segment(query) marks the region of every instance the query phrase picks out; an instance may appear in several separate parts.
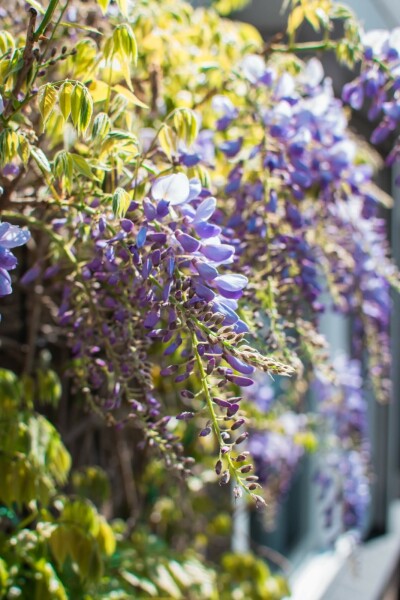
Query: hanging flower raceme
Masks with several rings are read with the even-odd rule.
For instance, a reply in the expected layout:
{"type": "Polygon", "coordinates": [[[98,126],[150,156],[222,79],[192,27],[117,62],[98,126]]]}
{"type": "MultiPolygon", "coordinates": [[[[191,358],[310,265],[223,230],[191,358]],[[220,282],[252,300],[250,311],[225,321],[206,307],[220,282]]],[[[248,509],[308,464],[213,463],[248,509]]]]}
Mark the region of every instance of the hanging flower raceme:
{"type": "Polygon", "coordinates": [[[17,265],[17,259],[11,251],[14,248],[24,245],[30,239],[30,232],[25,229],[21,229],[17,226],[4,222],[0,223],[0,296],[4,296],[12,293],[12,285],[11,278],[9,271],[13,270],[17,265]]]}
{"type": "MultiPolygon", "coordinates": [[[[370,445],[368,439],[368,425],[367,402],[364,394],[360,361],[350,360],[344,356],[339,356],[335,361],[336,382],[328,381],[319,373],[314,386],[314,391],[319,402],[319,412],[321,416],[320,432],[322,449],[316,479],[321,491],[321,500],[325,504],[326,527],[330,528],[339,521],[344,531],[353,530],[359,535],[364,531],[367,524],[370,499],[370,445]],[[334,516],[335,512],[340,514],[334,516]]],[[[336,536],[342,531],[335,531],[336,536]]]]}
{"type": "MultiPolygon", "coordinates": [[[[360,110],[368,100],[368,118],[372,121],[380,120],[371,136],[371,142],[379,145],[397,130],[400,120],[400,27],[391,31],[381,30],[374,30],[364,33],[361,40],[364,51],[364,55],[361,65],[361,73],[357,78],[344,86],[342,96],[344,101],[356,110],[360,110]]],[[[399,153],[399,140],[397,139],[394,149],[387,158],[387,162],[390,166],[396,161],[399,153]]]]}

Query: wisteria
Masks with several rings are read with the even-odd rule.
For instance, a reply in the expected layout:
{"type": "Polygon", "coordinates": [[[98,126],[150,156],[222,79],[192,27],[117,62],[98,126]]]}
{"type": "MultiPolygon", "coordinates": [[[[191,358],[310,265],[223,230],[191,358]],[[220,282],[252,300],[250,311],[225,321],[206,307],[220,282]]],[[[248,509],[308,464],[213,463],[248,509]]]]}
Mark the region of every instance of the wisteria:
{"type": "Polygon", "coordinates": [[[320,404],[319,411],[322,419],[321,430],[321,455],[319,459],[319,470],[316,474],[316,480],[320,488],[322,498],[330,493],[331,505],[326,506],[326,525],[330,525],[330,516],[337,506],[341,507],[342,517],[339,521],[344,530],[352,530],[360,536],[368,526],[368,513],[370,502],[370,446],[368,434],[368,416],[366,392],[363,388],[360,363],[355,360],[350,361],[343,356],[339,356],[334,363],[337,377],[336,386],[317,374],[317,380],[314,386],[314,390],[320,404]]]}
{"type": "Polygon", "coordinates": [[[4,296],[12,293],[12,283],[9,271],[13,270],[17,265],[17,260],[11,250],[22,245],[26,244],[30,237],[30,232],[25,229],[20,229],[19,227],[3,221],[0,225],[0,296],[4,296]]]}
{"type": "MultiPolygon", "coordinates": [[[[400,99],[399,95],[400,83],[400,28],[391,31],[381,30],[368,31],[362,35],[362,41],[364,52],[360,75],[351,82],[345,85],[343,89],[343,100],[351,105],[353,109],[360,110],[367,102],[368,112],[368,118],[372,121],[379,121],[371,136],[371,143],[376,144],[381,144],[391,135],[395,134],[400,118],[400,99]]],[[[399,139],[387,158],[387,163],[392,166],[397,160],[399,153],[399,139]]]]}
{"type": "MultiPolygon", "coordinates": [[[[399,33],[371,32],[358,39],[345,12],[346,34],[354,32],[352,60],[361,58],[360,75],[344,87],[342,100],[337,98],[319,59],[300,60],[289,23],[290,44],[262,44],[256,31],[224,21],[226,37],[222,40],[212,13],[186,7],[166,35],[164,20],[172,9],[169,3],[159,9],[133,6],[126,22],[102,21],[102,40],[68,38],[73,48],[57,47],[36,76],[52,75],[24,96],[20,88],[13,95],[22,102],[17,112],[8,92],[2,101],[1,174],[13,198],[12,182],[22,176],[30,163],[41,182],[36,204],[29,197],[17,218],[48,236],[21,282],[27,287],[38,277],[53,285],[56,334],[67,338],[73,362],[67,367],[77,393],[82,393],[90,406],[117,430],[134,424],[140,431],[140,447],[156,447],[168,465],[189,476],[193,460],[184,454],[184,427],[195,429],[199,447],[213,454],[214,472],[222,486],[232,481],[236,498],[246,491],[263,506],[262,486],[277,497],[284,497],[304,454],[324,439],[318,426],[325,421],[326,439],[336,447],[328,457],[333,470],[346,472],[343,490],[345,527],[361,527],[368,499],[367,434],[356,421],[364,409],[361,386],[340,380],[347,369],[358,383],[356,363],[341,365],[339,377],[329,357],[328,343],[320,333],[320,316],[328,308],[347,317],[352,342],[351,357],[360,362],[379,402],[390,399],[390,346],[389,339],[390,287],[399,288],[399,275],[390,258],[371,159],[349,129],[349,105],[358,111],[368,98],[370,119],[381,119],[371,139],[376,144],[396,129],[400,115],[398,105],[399,33]],[[24,102],[37,106],[46,143],[38,147],[24,102]],[[198,58],[196,47],[211,19],[210,56],[198,58]],[[322,381],[318,411],[307,410],[310,390],[316,378],[322,381]],[[326,396],[340,395],[340,403],[324,401],[326,396]],[[361,407],[348,407],[357,397],[361,407]]],[[[26,242],[30,233],[3,222],[0,226],[2,295],[11,291],[9,272],[16,262],[8,249],[26,242]]],[[[14,42],[3,36],[5,71],[11,89],[18,87],[13,78],[14,42]]],[[[340,41],[324,40],[320,49],[335,49],[340,59],[340,41]]],[[[73,22],[85,9],[79,2],[73,22]]],[[[389,163],[398,155],[394,148],[389,163]]]]}

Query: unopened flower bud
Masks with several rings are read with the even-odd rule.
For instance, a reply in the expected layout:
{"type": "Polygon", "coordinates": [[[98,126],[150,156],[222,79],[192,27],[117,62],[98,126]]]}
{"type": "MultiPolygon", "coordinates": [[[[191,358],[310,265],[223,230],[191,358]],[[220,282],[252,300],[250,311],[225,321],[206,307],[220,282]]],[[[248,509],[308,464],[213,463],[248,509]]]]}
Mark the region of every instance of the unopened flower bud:
{"type": "Polygon", "coordinates": [[[219,483],[220,485],[224,485],[228,483],[230,479],[230,474],[228,470],[225,470],[222,474],[219,483]]]}
{"type": "Polygon", "coordinates": [[[239,429],[245,422],[246,421],[242,418],[240,419],[239,419],[231,426],[231,430],[233,431],[239,429]]]}
{"type": "Polygon", "coordinates": [[[246,440],[249,435],[249,433],[248,432],[244,432],[236,439],[235,444],[237,444],[237,445],[242,443],[246,440]]]}

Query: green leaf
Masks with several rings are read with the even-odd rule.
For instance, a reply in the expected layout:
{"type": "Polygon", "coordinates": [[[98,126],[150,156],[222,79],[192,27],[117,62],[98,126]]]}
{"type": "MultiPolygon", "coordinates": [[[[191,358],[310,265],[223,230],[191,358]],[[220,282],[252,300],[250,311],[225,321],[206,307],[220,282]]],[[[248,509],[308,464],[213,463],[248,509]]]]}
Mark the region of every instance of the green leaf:
{"type": "Polygon", "coordinates": [[[18,151],[22,161],[26,165],[29,159],[30,155],[30,145],[28,141],[25,136],[20,134],[18,137],[19,139],[19,146],[18,151]]]}
{"type": "Polygon", "coordinates": [[[54,165],[54,171],[56,176],[61,178],[62,177],[66,178],[70,182],[72,181],[73,173],[73,165],[70,153],[66,151],[62,151],[57,154],[55,158],[54,165]]]}
{"type": "Polygon", "coordinates": [[[62,391],[61,383],[59,378],[55,371],[48,369],[44,370],[38,369],[37,373],[39,398],[37,399],[42,403],[57,406],[60,400],[62,391]]]}
{"type": "Polygon", "coordinates": [[[125,570],[121,570],[120,573],[121,577],[130,585],[135,588],[141,589],[151,596],[153,597],[158,595],[158,591],[155,585],[151,581],[147,579],[142,577],[138,577],[138,576],[130,572],[125,570]]]}
{"type": "Polygon", "coordinates": [[[86,177],[90,179],[93,179],[94,177],[89,164],[84,157],[81,156],[77,154],[70,154],[73,164],[77,171],[86,177]]]}
{"type": "Polygon", "coordinates": [[[19,135],[15,131],[10,128],[5,128],[0,134],[0,165],[3,165],[13,160],[17,154],[19,147],[19,135]]]}
{"type": "Polygon", "coordinates": [[[92,130],[92,139],[94,140],[97,138],[101,140],[105,138],[109,131],[111,126],[111,122],[109,117],[106,113],[102,112],[97,115],[94,120],[92,130]]]}
{"type": "Polygon", "coordinates": [[[303,22],[305,18],[305,12],[303,6],[298,6],[292,10],[289,16],[288,22],[287,29],[289,35],[293,35],[303,22]]]}
{"type": "Polygon", "coordinates": [[[126,17],[128,16],[128,5],[127,0],[116,0],[120,11],[121,11],[122,15],[126,17]]]}
{"type": "Polygon", "coordinates": [[[52,84],[45,84],[39,88],[38,93],[39,109],[42,117],[43,123],[44,127],[47,121],[54,109],[58,96],[57,91],[52,84]]]}
{"type": "Polygon", "coordinates": [[[30,149],[31,156],[32,156],[39,167],[40,169],[45,171],[49,173],[51,173],[51,169],[50,164],[46,156],[43,151],[39,148],[38,148],[31,146],[30,149]]]}
{"type": "Polygon", "coordinates": [[[172,154],[175,149],[175,146],[173,137],[173,133],[171,129],[168,125],[164,125],[159,132],[158,137],[159,143],[162,149],[170,160],[172,160],[172,154]]]}
{"type": "Polygon", "coordinates": [[[97,541],[99,545],[101,551],[110,556],[115,552],[116,546],[116,542],[114,534],[112,529],[105,519],[105,518],[99,515],[98,519],[99,521],[99,531],[97,535],[97,541]]]}
{"type": "Polygon", "coordinates": [[[110,0],[97,0],[97,2],[99,5],[103,13],[104,14],[105,14],[109,5],[110,0]]]}
{"type": "Polygon", "coordinates": [[[118,218],[123,218],[128,210],[131,200],[130,194],[123,189],[119,187],[115,191],[113,195],[112,202],[112,208],[114,215],[118,218]]]}
{"type": "Polygon", "coordinates": [[[79,133],[85,133],[89,125],[93,112],[93,101],[89,91],[82,83],[76,83],[71,95],[71,115],[73,123],[79,133]]]}
{"type": "Polygon", "coordinates": [[[190,109],[185,107],[183,108],[177,108],[174,113],[173,120],[175,129],[179,138],[185,142],[189,146],[194,142],[197,137],[198,133],[198,124],[197,119],[195,113],[190,109]]]}
{"type": "Polygon", "coordinates": [[[118,84],[113,87],[113,90],[124,97],[129,103],[142,108],[148,109],[150,107],[144,103],[131,91],[119,84],[118,84]]]}
{"type": "Polygon", "coordinates": [[[157,576],[155,580],[157,584],[163,591],[167,592],[169,598],[178,600],[183,598],[182,594],[179,588],[171,575],[165,566],[161,564],[158,564],[156,570],[157,576]]]}
{"type": "Polygon", "coordinates": [[[71,96],[74,86],[72,83],[67,81],[61,87],[58,94],[59,104],[60,110],[65,120],[67,120],[70,115],[71,111],[71,96]]]}

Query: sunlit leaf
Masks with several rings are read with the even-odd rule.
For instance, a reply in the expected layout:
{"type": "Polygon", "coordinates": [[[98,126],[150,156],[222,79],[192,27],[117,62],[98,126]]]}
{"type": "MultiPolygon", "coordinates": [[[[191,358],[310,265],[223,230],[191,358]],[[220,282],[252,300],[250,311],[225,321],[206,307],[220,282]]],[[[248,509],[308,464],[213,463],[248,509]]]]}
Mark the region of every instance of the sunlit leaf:
{"type": "Polygon", "coordinates": [[[56,104],[58,96],[57,91],[52,84],[46,84],[38,89],[38,94],[39,108],[43,121],[43,125],[45,125],[56,104]]]}
{"type": "Polygon", "coordinates": [[[41,169],[49,173],[51,172],[51,168],[48,160],[46,156],[42,150],[33,146],[30,147],[30,152],[37,164],[41,169]]]}
{"type": "Polygon", "coordinates": [[[112,208],[113,212],[118,219],[124,217],[129,207],[131,200],[130,194],[122,188],[117,188],[114,193],[112,199],[112,208]]]}
{"type": "Polygon", "coordinates": [[[121,95],[128,100],[129,103],[133,105],[148,109],[150,107],[144,103],[132,92],[121,85],[119,84],[118,84],[113,87],[114,92],[115,91],[121,95]]]}

